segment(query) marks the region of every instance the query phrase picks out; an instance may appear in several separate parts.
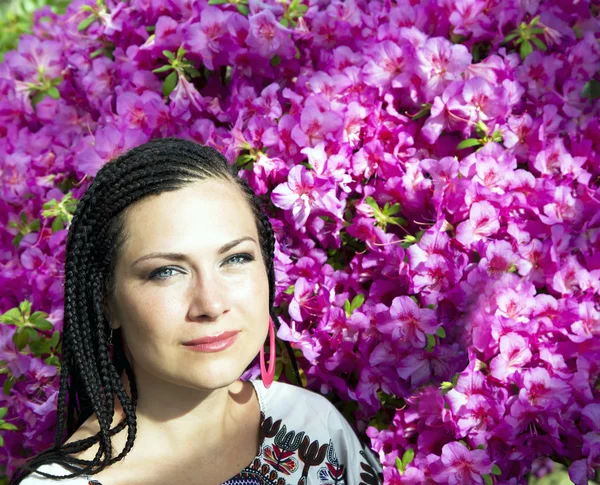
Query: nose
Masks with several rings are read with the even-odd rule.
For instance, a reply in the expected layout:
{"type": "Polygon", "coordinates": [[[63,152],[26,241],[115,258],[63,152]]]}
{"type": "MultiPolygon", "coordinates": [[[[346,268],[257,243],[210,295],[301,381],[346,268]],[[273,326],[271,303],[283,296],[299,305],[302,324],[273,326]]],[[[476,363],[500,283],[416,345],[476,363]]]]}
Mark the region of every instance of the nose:
{"type": "Polygon", "coordinates": [[[218,275],[205,273],[192,280],[190,291],[191,295],[189,313],[190,320],[214,320],[230,309],[230,298],[229,291],[221,281],[218,275]]]}

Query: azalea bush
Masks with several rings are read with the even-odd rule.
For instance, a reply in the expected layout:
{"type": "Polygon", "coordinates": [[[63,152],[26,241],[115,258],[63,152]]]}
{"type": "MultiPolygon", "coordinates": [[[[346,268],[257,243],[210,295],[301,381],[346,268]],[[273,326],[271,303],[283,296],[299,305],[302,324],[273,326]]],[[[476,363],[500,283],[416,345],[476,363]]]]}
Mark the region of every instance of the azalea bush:
{"type": "MultiPolygon", "coordinates": [[[[524,484],[532,473],[543,474],[549,459],[567,466],[572,482],[583,485],[596,476],[600,465],[600,118],[600,21],[593,0],[357,0],[263,1],[229,0],[75,0],[61,16],[46,7],[36,12],[32,35],[24,35],[0,65],[0,163],[3,185],[0,201],[0,326],[2,463],[8,475],[26,458],[52,445],[60,368],[65,238],[76,204],[103,163],[154,137],[181,136],[222,150],[263,200],[276,232],[277,306],[282,324],[277,336],[294,347],[308,388],[332,398],[356,424],[383,465],[385,484],[524,484]]],[[[294,382],[287,353],[280,350],[276,377],[294,382]]],[[[255,366],[245,377],[258,375],[255,366]]]]}

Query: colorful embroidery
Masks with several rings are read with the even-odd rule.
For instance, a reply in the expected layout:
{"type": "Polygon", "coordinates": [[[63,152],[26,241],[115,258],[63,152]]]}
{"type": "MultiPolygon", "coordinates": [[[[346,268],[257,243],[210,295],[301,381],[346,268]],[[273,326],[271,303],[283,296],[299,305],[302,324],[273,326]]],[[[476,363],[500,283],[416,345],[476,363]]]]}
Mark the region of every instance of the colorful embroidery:
{"type": "Polygon", "coordinates": [[[277,470],[287,475],[290,475],[296,471],[299,467],[297,459],[294,457],[295,453],[294,451],[281,450],[277,445],[273,445],[272,447],[268,446],[264,448],[263,456],[264,460],[277,470]]]}
{"type": "MultiPolygon", "coordinates": [[[[223,483],[223,485],[293,485],[285,479],[290,477],[300,470],[300,465],[303,465],[301,474],[296,485],[306,485],[310,483],[308,479],[310,469],[315,467],[319,485],[346,485],[348,463],[340,464],[332,439],[326,444],[320,445],[318,440],[312,440],[304,431],[298,432],[290,430],[283,424],[281,419],[274,421],[272,417],[266,417],[261,411],[261,450],[252,463],[235,476],[223,483]],[[266,439],[271,439],[272,443],[266,443],[266,439]]],[[[380,485],[381,483],[375,470],[370,466],[366,453],[361,449],[360,474],[360,485],[380,485]]],[[[87,485],[103,485],[99,481],[89,480],[87,485]]]]}
{"type": "Polygon", "coordinates": [[[326,466],[319,469],[318,473],[318,477],[322,485],[345,485],[345,466],[339,464],[333,443],[330,439],[327,454],[326,466]]]}
{"type": "Polygon", "coordinates": [[[278,476],[277,472],[273,470],[269,472],[269,465],[265,464],[261,464],[261,460],[259,458],[255,458],[252,464],[237,475],[226,481],[223,485],[287,485],[284,478],[278,476]]]}

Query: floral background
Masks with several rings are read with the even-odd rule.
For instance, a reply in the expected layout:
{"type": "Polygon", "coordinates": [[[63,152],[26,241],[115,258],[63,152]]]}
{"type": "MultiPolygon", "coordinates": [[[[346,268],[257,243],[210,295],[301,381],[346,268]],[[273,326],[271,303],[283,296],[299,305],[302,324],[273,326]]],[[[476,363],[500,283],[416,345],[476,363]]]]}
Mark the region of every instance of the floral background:
{"type": "MultiPolygon", "coordinates": [[[[20,462],[53,444],[62,324],[65,237],[78,200],[104,162],[154,137],[182,136],[221,150],[262,198],[276,231],[277,304],[282,325],[277,337],[291,342],[302,368],[303,383],[338,404],[381,460],[386,484],[523,484],[558,467],[577,485],[598,479],[600,464],[600,117],[600,7],[593,0],[265,0],[76,0],[68,5],[29,3],[12,12],[0,43],[4,56],[0,66],[0,350],[0,464],[6,479],[20,462]]],[[[281,346],[276,377],[294,382],[289,357],[281,346]]]]}

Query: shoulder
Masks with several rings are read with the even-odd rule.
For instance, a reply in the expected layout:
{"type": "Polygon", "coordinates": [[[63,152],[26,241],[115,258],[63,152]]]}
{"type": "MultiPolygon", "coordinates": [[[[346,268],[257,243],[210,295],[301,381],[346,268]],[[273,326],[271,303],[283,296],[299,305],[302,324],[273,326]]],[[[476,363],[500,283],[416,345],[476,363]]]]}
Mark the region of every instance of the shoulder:
{"type": "Polygon", "coordinates": [[[286,415],[309,415],[313,419],[327,421],[332,411],[337,411],[334,405],[324,396],[313,391],[287,383],[274,381],[269,389],[265,388],[261,381],[258,381],[257,391],[261,400],[261,407],[265,409],[266,413],[281,416],[286,415]]]}
{"type": "Polygon", "coordinates": [[[88,481],[85,476],[63,479],[47,477],[36,472],[41,472],[58,477],[66,476],[71,474],[71,472],[58,463],[43,464],[35,470],[37,471],[29,474],[24,480],[20,482],[20,485],[49,485],[58,483],[68,485],[88,485],[88,481]]]}

